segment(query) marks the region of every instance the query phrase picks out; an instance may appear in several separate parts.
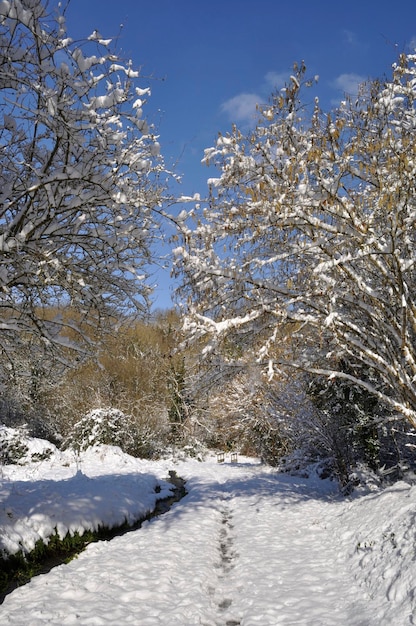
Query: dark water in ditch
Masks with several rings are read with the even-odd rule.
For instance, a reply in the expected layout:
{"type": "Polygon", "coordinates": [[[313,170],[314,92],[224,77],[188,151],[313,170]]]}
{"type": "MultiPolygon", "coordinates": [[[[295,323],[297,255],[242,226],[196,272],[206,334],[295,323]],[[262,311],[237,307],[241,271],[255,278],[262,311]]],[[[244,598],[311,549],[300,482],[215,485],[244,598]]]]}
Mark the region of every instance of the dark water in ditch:
{"type": "Polygon", "coordinates": [[[103,540],[107,541],[117,536],[121,536],[140,528],[144,522],[166,513],[171,508],[173,504],[181,500],[186,494],[185,481],[173,471],[169,471],[169,476],[166,480],[174,485],[174,490],[172,495],[156,501],[155,509],[142,518],[131,525],[125,524],[121,526],[110,528],[103,528],[93,533],[86,533],[79,538],[74,546],[56,545],[51,551],[46,545],[44,553],[40,558],[33,559],[29,553],[25,558],[12,556],[0,562],[0,604],[4,601],[5,597],[18,587],[28,583],[33,576],[47,573],[56,566],[63,564],[69,561],[86,548],[91,543],[103,540]]]}

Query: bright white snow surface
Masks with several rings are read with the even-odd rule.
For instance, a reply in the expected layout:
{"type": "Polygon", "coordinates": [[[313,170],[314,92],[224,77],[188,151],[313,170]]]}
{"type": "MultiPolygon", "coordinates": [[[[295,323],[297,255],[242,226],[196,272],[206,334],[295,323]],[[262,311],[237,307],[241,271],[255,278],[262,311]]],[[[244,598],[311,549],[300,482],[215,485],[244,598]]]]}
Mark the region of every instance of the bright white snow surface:
{"type": "Polygon", "coordinates": [[[202,461],[173,459],[151,462],[131,458],[114,447],[93,448],[79,458],[57,451],[49,460],[22,466],[4,466],[0,483],[0,527],[2,546],[11,549],[20,544],[30,547],[36,539],[58,527],[62,533],[133,518],[154,506],[156,483],[162,484],[161,495],[166,495],[169,487],[163,480],[171,469],[187,480],[188,495],[161,516],[144,523],[142,528],[106,542],[94,543],[67,565],[59,566],[9,594],[0,608],[0,625],[51,625],[222,626],[338,626],[378,626],[415,624],[416,616],[414,591],[416,582],[414,522],[416,488],[402,481],[384,490],[376,489],[347,498],[340,496],[335,482],[319,480],[314,473],[308,479],[280,473],[254,459],[240,458],[238,463],[218,463],[215,456],[202,461]]]}

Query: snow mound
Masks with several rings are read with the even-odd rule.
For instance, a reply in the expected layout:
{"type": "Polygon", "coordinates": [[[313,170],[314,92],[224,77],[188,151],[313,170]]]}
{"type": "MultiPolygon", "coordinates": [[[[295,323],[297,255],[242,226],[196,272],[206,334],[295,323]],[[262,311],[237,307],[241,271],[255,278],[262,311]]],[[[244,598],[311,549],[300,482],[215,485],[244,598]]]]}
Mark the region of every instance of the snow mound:
{"type": "MultiPolygon", "coordinates": [[[[66,535],[83,534],[87,530],[95,531],[104,526],[110,528],[127,523],[132,524],[153,510],[157,500],[171,494],[172,485],[163,479],[160,472],[155,474],[139,460],[123,453],[119,447],[102,445],[90,448],[78,456],[73,450],[63,452],[49,447],[53,454],[44,460],[26,465],[8,465],[3,467],[0,483],[0,551],[6,554],[13,554],[21,550],[25,553],[33,550],[38,539],[48,543],[49,538],[56,533],[63,539],[66,535]]],[[[44,450],[41,440],[27,440],[28,450],[26,457],[32,458],[34,452],[44,450]]]]}

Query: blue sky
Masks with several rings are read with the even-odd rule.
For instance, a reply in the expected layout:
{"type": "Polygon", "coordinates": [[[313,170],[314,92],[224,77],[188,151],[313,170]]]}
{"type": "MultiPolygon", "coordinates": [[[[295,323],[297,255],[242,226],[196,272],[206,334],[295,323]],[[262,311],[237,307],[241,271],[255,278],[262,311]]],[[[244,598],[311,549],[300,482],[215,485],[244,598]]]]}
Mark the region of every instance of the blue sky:
{"type": "MultiPolygon", "coordinates": [[[[191,195],[196,192],[205,195],[208,172],[200,163],[204,149],[214,144],[218,131],[226,132],[233,121],[242,126],[253,120],[256,102],[266,102],[273,89],[282,85],[289,74],[294,62],[304,60],[310,76],[319,75],[318,92],[322,106],[328,109],[341,98],[344,91],[353,91],[357,81],[388,75],[392,64],[400,52],[413,50],[416,46],[416,0],[348,0],[342,3],[331,0],[206,0],[71,0],[67,14],[68,32],[73,38],[87,36],[96,28],[106,37],[118,37],[117,48],[137,66],[141,66],[143,77],[150,77],[152,95],[147,106],[147,114],[159,129],[161,148],[169,167],[176,163],[176,169],[183,177],[180,193],[191,195]]],[[[156,292],[157,306],[164,307],[171,305],[168,273],[160,273],[160,284],[156,292]]]]}

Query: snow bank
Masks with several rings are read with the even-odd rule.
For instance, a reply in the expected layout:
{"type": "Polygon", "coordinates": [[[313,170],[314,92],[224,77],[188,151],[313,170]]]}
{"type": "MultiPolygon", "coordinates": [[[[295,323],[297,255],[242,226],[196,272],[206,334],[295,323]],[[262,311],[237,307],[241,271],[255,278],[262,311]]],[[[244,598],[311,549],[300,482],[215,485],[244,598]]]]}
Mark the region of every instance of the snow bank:
{"type": "Polygon", "coordinates": [[[123,454],[118,448],[102,447],[89,450],[79,458],[57,452],[53,458],[33,465],[4,467],[0,495],[1,533],[4,542],[28,544],[36,537],[46,535],[54,525],[67,530],[116,519],[121,510],[123,516],[154,505],[156,484],[173,469],[187,481],[188,495],[163,515],[143,524],[141,529],[106,542],[93,543],[73,561],[35,579],[7,596],[0,610],[0,623],[39,626],[46,624],[177,626],[376,626],[413,625],[416,612],[415,584],[414,527],[416,486],[401,482],[387,488],[343,498],[334,482],[318,479],[316,473],[301,477],[283,474],[253,459],[239,458],[239,463],[179,459],[143,462],[123,454]]]}
{"type": "Polygon", "coordinates": [[[363,497],[358,495],[348,503],[343,504],[339,517],[339,533],[342,548],[340,555],[348,555],[349,567],[367,597],[380,599],[380,624],[413,624],[416,611],[416,565],[415,561],[416,531],[415,521],[416,513],[416,486],[405,482],[398,482],[382,490],[377,490],[363,497]]]}
{"type": "MultiPolygon", "coordinates": [[[[100,526],[113,527],[127,522],[131,524],[154,509],[156,500],[169,495],[173,486],[162,479],[161,471],[154,473],[141,461],[125,454],[119,448],[110,446],[95,446],[78,456],[72,451],[61,452],[55,449],[51,457],[40,462],[27,465],[3,465],[0,483],[0,550],[11,555],[19,551],[30,552],[38,540],[46,542],[56,532],[62,539],[66,534],[83,533],[87,530],[97,530],[100,526]],[[161,492],[156,493],[156,485],[161,492]]],[[[41,440],[32,440],[26,456],[30,458],[34,451],[40,453],[43,449],[41,440]]],[[[46,447],[51,450],[51,443],[46,447]]]]}

